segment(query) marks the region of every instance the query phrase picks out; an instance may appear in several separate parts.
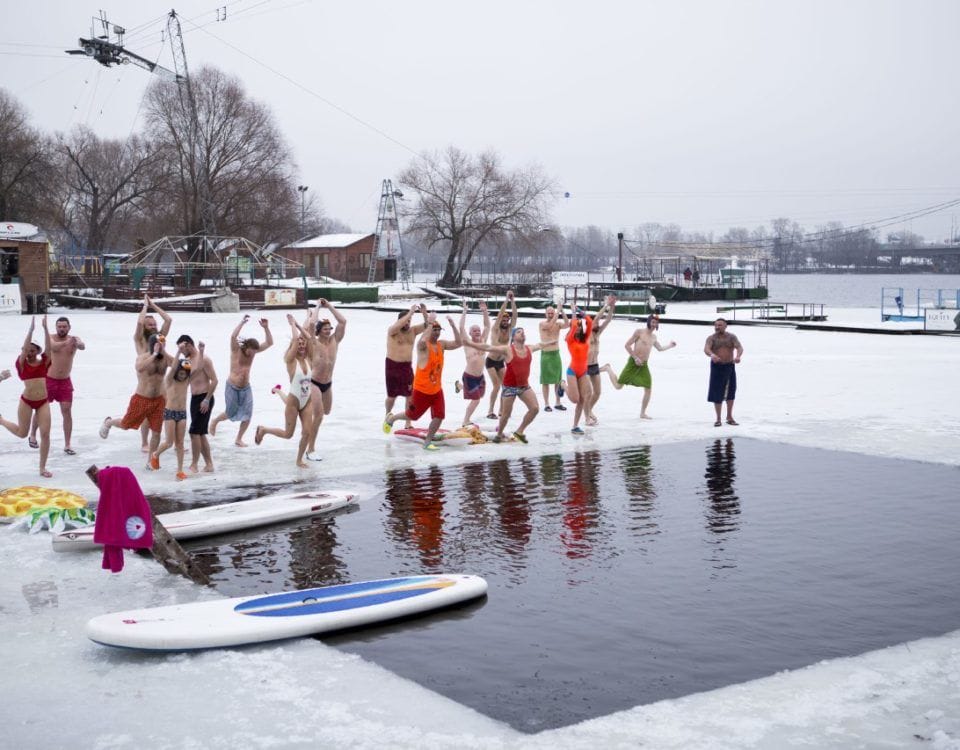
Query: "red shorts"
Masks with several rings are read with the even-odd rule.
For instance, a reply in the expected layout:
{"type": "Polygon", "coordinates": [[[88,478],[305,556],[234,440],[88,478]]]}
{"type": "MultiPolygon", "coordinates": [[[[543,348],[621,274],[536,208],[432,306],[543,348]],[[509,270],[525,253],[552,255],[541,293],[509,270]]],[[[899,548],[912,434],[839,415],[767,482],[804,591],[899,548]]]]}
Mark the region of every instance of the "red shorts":
{"type": "Polygon", "coordinates": [[[385,373],[386,389],[388,398],[392,398],[401,396],[409,397],[411,393],[414,374],[411,362],[398,362],[386,357],[385,362],[385,373]]]}
{"type": "Polygon", "coordinates": [[[434,394],[427,394],[414,389],[408,403],[405,415],[409,420],[415,420],[422,416],[429,408],[431,419],[445,419],[445,403],[442,389],[434,394]]]}
{"type": "Polygon", "coordinates": [[[160,432],[163,425],[163,414],[165,406],[165,396],[148,398],[135,394],[131,398],[127,411],[121,421],[120,427],[125,430],[138,429],[143,422],[147,421],[151,430],[155,432],[160,432]]]}
{"type": "Polygon", "coordinates": [[[47,397],[49,402],[72,403],[74,390],[72,382],[69,377],[62,379],[52,378],[48,376],[46,379],[47,397]]]}

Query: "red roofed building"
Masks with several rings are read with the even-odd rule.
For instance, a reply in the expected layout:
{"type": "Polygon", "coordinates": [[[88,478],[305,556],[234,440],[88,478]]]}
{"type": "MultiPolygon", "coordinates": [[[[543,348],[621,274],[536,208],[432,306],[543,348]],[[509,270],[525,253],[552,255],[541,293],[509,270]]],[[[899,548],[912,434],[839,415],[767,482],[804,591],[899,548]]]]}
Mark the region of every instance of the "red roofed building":
{"type": "MultiPolygon", "coordinates": [[[[303,264],[307,277],[328,277],[346,282],[364,282],[368,280],[370,263],[374,252],[375,234],[340,233],[321,235],[296,242],[276,250],[273,255],[303,264]]],[[[381,260],[374,280],[383,280],[383,264],[381,260]]]]}

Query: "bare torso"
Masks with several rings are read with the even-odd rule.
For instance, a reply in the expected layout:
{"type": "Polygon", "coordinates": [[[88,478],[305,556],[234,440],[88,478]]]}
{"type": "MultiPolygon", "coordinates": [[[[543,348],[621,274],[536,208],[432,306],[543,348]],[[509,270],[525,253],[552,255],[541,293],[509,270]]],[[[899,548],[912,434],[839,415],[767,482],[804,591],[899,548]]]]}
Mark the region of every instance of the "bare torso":
{"type": "Polygon", "coordinates": [[[198,354],[194,357],[195,361],[191,369],[191,373],[189,381],[191,393],[195,395],[202,395],[210,392],[211,388],[212,361],[204,354],[198,354]]]}
{"type": "Polygon", "coordinates": [[[740,346],[736,335],[725,332],[723,333],[714,333],[707,338],[707,342],[713,354],[717,356],[720,363],[729,363],[734,361],[734,357],[735,349],[740,346]]]}
{"type": "Polygon", "coordinates": [[[387,344],[386,357],[396,362],[412,362],[413,358],[413,349],[417,334],[423,330],[423,326],[419,326],[417,330],[412,326],[405,330],[401,330],[387,336],[387,344]]]}
{"type": "Polygon", "coordinates": [[[588,365],[598,364],[600,345],[600,332],[596,326],[592,332],[589,340],[588,357],[588,365]]]}
{"type": "Polygon", "coordinates": [[[51,364],[48,371],[48,377],[58,379],[65,379],[70,377],[75,354],[78,350],[78,342],[77,337],[70,335],[62,338],[58,336],[52,337],[50,349],[51,364]]]}
{"type": "Polygon", "coordinates": [[[631,338],[630,347],[630,354],[639,365],[648,362],[651,351],[657,340],[655,333],[647,328],[637,329],[631,338]]]}
{"type": "MultiPolygon", "coordinates": [[[[498,324],[491,329],[490,339],[490,344],[496,346],[504,346],[510,343],[510,332],[509,328],[503,328],[498,324]]],[[[500,352],[489,352],[486,356],[490,359],[496,361],[504,361],[507,354],[500,352]]]]}
{"type": "MultiPolygon", "coordinates": [[[[478,377],[482,375],[484,370],[484,363],[486,354],[483,350],[475,349],[471,347],[464,347],[465,359],[466,359],[465,372],[471,376],[478,377]]],[[[476,343],[482,343],[482,339],[479,337],[475,339],[470,339],[476,343]]]]}
{"type": "Polygon", "coordinates": [[[331,382],[338,352],[338,340],[331,334],[326,336],[320,335],[315,339],[311,367],[311,378],[320,383],[327,383],[331,382]]]}
{"type": "Polygon", "coordinates": [[[136,363],[136,369],[138,382],[136,394],[146,398],[156,398],[164,393],[164,376],[172,358],[168,354],[158,359],[155,355],[147,353],[138,356],[136,363]]]}
{"type": "Polygon", "coordinates": [[[558,320],[555,319],[551,320],[544,320],[539,323],[539,328],[540,342],[543,346],[542,351],[554,351],[559,350],[559,339],[561,327],[558,320]]]}
{"type": "Polygon", "coordinates": [[[165,397],[166,401],[165,408],[169,410],[174,410],[185,411],[186,407],[188,388],[190,382],[189,378],[182,381],[177,381],[171,375],[164,378],[165,397]]]}
{"type": "Polygon", "coordinates": [[[248,350],[246,351],[242,348],[236,348],[231,353],[231,362],[230,373],[228,381],[234,387],[240,389],[247,387],[250,381],[250,372],[256,351],[248,350]]]}

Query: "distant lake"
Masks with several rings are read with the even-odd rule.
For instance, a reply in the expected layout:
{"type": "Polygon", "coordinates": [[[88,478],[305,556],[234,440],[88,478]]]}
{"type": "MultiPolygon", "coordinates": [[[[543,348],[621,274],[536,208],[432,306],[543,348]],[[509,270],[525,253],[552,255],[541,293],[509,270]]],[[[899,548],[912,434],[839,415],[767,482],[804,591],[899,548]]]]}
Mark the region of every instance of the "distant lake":
{"type": "Polygon", "coordinates": [[[786,274],[782,275],[770,273],[769,278],[769,300],[781,302],[805,302],[820,303],[835,307],[880,308],[883,287],[902,288],[905,302],[908,306],[916,301],[917,289],[924,289],[924,299],[929,297],[929,290],[952,290],[955,295],[960,286],[960,275],[934,274],[786,274]]]}

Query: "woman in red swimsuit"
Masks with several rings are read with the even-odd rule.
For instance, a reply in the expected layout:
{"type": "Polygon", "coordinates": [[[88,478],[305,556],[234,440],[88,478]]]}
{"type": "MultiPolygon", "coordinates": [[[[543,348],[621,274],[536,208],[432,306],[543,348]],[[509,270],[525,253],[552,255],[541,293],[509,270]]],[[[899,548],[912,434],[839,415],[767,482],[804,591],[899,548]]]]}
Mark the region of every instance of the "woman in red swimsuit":
{"type": "MultiPolygon", "coordinates": [[[[18,407],[18,422],[15,423],[0,417],[0,424],[17,437],[23,438],[28,435],[32,416],[36,411],[38,431],[40,436],[40,475],[48,478],[53,476],[46,468],[46,463],[49,452],[51,418],[46,389],[46,377],[50,362],[49,355],[31,340],[36,326],[32,318],[21,352],[16,361],[16,371],[25,385],[18,407]]],[[[46,315],[42,320],[45,335],[45,347],[48,352],[52,343],[47,324],[46,315]]]]}

